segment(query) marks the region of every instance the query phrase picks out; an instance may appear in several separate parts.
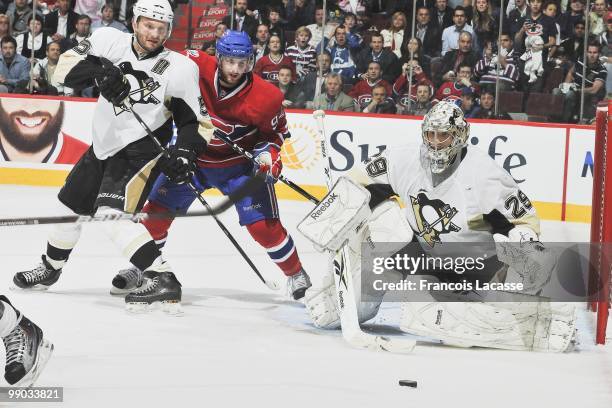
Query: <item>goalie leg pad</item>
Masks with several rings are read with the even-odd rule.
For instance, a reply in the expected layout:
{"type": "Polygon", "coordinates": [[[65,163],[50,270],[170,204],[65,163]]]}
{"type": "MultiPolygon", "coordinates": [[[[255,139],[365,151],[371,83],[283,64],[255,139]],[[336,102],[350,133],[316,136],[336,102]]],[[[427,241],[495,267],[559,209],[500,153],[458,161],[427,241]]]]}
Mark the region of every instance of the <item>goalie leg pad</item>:
{"type": "MultiPolygon", "coordinates": [[[[361,286],[362,282],[361,269],[361,244],[368,239],[372,242],[398,242],[398,251],[404,244],[412,239],[413,233],[401,211],[399,204],[394,200],[388,200],[376,207],[368,219],[367,223],[358,234],[352,236],[347,245],[347,249],[355,291],[355,300],[357,307],[359,323],[363,323],[375,317],[380,307],[384,294],[379,291],[368,293],[368,302],[361,301],[362,295],[361,286]]],[[[340,320],[332,270],[324,277],[322,288],[311,288],[307,293],[305,301],[307,310],[315,326],[324,329],[335,329],[340,327],[340,320]]],[[[391,282],[399,282],[402,278],[399,273],[391,271],[376,278],[391,282]]]]}
{"type": "Polygon", "coordinates": [[[500,303],[456,302],[452,303],[430,302],[407,302],[402,304],[402,314],[400,324],[400,329],[411,334],[429,337],[441,340],[445,344],[464,347],[474,346],[515,350],[527,350],[557,352],[569,351],[573,348],[575,337],[576,311],[575,305],[533,301],[535,302],[512,302],[500,303]]]}

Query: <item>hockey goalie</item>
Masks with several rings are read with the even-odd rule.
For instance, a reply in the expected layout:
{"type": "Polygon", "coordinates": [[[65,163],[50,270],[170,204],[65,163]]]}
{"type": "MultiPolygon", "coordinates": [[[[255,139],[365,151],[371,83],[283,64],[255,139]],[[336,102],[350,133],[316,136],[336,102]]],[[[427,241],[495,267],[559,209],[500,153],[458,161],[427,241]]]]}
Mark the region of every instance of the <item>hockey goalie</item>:
{"type": "MultiPolygon", "coordinates": [[[[372,278],[372,271],[362,272],[362,252],[367,245],[372,248],[382,244],[390,257],[408,243],[420,248],[424,257],[434,257],[444,244],[455,243],[454,247],[485,254],[485,275],[488,282],[517,282],[521,293],[505,293],[512,301],[498,301],[493,297],[472,296],[463,292],[451,293],[449,297],[431,296],[427,299],[406,299],[401,302],[400,330],[421,338],[437,339],[445,344],[463,347],[477,346],[503,349],[563,352],[572,350],[575,342],[576,309],[573,303],[552,302],[542,294],[542,289],[550,279],[557,257],[539,241],[539,220],[531,203],[512,178],[485,153],[468,145],[469,127],[460,109],[451,103],[441,102],[429,111],[422,123],[422,143],[392,147],[366,161],[346,177],[341,177],[325,199],[299,224],[298,229],[319,248],[337,254],[343,250],[354,285],[354,297],[359,324],[376,317],[386,290],[368,291],[372,278]],[[397,198],[405,204],[402,209],[397,198]]],[[[341,321],[337,290],[331,269],[324,279],[322,287],[312,288],[306,294],[306,308],[315,326],[322,329],[338,329],[341,321]]],[[[419,278],[396,268],[375,277],[387,284],[419,278]]],[[[457,271],[443,271],[436,276],[441,280],[458,276],[457,271]]]]}

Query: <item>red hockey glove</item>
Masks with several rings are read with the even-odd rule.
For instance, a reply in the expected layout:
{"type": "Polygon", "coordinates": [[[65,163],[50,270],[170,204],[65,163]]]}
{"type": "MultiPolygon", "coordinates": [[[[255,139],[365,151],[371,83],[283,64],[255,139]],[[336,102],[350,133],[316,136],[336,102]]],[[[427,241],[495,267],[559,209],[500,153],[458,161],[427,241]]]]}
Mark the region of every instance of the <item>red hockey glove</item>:
{"type": "Polygon", "coordinates": [[[254,169],[256,173],[260,173],[265,175],[265,181],[270,184],[275,183],[278,179],[282,170],[282,162],[280,156],[280,147],[276,144],[264,142],[256,144],[253,150],[253,155],[255,159],[255,165],[254,169]]]}

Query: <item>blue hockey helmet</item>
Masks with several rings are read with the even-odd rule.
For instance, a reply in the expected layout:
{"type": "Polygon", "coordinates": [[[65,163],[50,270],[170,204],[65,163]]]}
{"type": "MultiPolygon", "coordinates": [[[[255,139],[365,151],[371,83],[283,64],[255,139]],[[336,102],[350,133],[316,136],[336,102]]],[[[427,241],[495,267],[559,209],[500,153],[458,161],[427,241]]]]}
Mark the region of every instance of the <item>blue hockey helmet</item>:
{"type": "Polygon", "coordinates": [[[224,57],[244,59],[249,60],[250,70],[254,64],[254,53],[252,44],[250,38],[247,33],[233,30],[227,30],[225,34],[217,41],[216,48],[216,54],[218,59],[224,57]]]}

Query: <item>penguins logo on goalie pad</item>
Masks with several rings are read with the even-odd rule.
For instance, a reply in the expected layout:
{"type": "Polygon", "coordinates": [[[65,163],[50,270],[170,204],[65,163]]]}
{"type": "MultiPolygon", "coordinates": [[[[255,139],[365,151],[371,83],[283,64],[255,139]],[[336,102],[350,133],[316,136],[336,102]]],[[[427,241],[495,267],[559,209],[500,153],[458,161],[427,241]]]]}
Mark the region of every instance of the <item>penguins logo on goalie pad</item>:
{"type": "Polygon", "coordinates": [[[430,247],[434,247],[435,243],[441,242],[440,235],[459,231],[462,229],[452,222],[452,218],[456,216],[458,212],[456,208],[449,205],[438,199],[429,199],[423,192],[419,192],[416,197],[410,196],[411,203],[415,218],[418,230],[418,236],[422,238],[428,243],[430,247]]]}
{"type": "MultiPolygon", "coordinates": [[[[159,104],[160,100],[153,95],[153,92],[160,88],[159,82],[148,76],[146,72],[139,70],[135,70],[132,66],[130,62],[122,62],[118,66],[130,83],[131,87],[129,98],[131,104],[159,104]]],[[[129,110],[123,103],[121,106],[113,106],[115,114],[115,116],[129,110]]]]}

